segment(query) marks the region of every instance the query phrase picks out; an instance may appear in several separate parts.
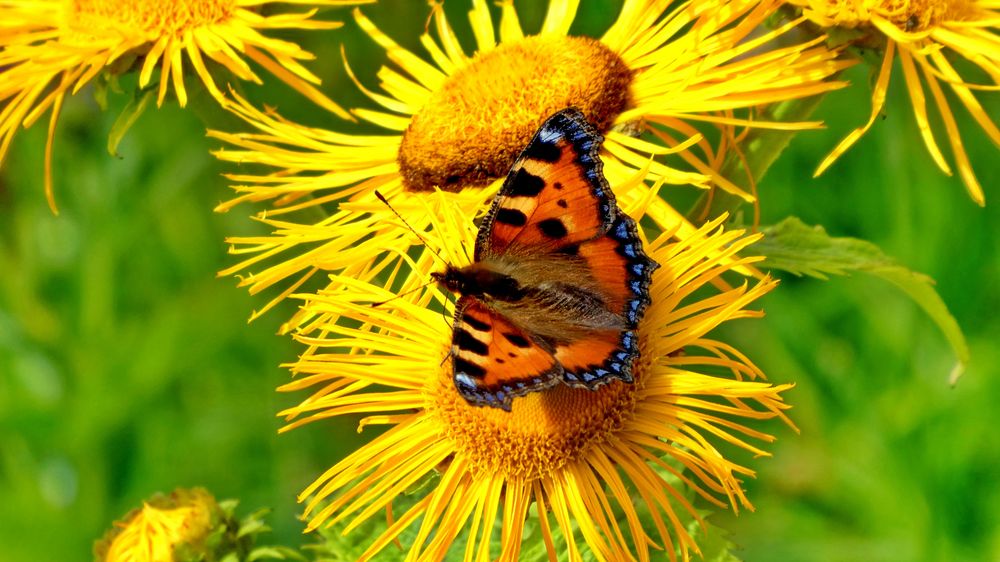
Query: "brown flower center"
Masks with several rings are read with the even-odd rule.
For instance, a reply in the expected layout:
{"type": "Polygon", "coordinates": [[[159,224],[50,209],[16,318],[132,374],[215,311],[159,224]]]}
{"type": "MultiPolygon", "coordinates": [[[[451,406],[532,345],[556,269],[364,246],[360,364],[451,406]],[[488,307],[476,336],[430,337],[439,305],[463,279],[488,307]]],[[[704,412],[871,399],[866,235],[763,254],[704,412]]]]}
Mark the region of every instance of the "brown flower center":
{"type": "MultiPolygon", "coordinates": [[[[868,26],[874,14],[884,18],[903,31],[912,32],[924,31],[946,21],[959,21],[971,18],[972,5],[968,0],[883,0],[879,3],[862,5],[850,0],[829,0],[824,3],[816,4],[808,3],[809,8],[829,19],[835,24],[849,28],[868,26]]],[[[805,1],[798,4],[806,5],[805,1]]]]}
{"type": "Polygon", "coordinates": [[[467,67],[453,75],[413,117],[402,139],[398,160],[404,184],[410,190],[423,191],[436,187],[455,192],[466,186],[482,186],[505,174],[544,120],[552,114],[567,107],[576,107],[601,130],[606,130],[627,105],[633,72],[618,55],[600,41],[585,37],[537,36],[505,44],[475,57],[467,67]]]}
{"type": "Polygon", "coordinates": [[[71,12],[73,19],[70,23],[83,29],[91,25],[106,27],[108,22],[112,22],[148,33],[153,36],[161,36],[181,32],[205,25],[213,24],[229,18],[237,8],[234,0],[175,0],[169,1],[147,0],[73,0],[71,12]]]}
{"type": "Polygon", "coordinates": [[[595,390],[568,387],[561,385],[514,399],[510,413],[497,408],[471,406],[455,391],[450,369],[443,369],[442,374],[428,385],[428,395],[432,397],[428,413],[439,418],[448,438],[455,444],[455,450],[469,460],[474,470],[492,474],[529,479],[539,478],[581,457],[591,446],[604,442],[612,434],[622,430],[635,408],[638,391],[641,387],[641,373],[647,368],[641,357],[635,366],[636,382],[629,384],[616,380],[595,390]]]}

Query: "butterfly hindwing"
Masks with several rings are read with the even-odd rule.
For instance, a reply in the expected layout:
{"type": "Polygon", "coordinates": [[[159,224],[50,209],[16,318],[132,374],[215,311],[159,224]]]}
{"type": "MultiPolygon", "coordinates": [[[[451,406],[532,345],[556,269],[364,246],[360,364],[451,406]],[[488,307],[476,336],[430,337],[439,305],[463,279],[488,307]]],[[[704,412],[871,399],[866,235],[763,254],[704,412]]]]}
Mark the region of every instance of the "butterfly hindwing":
{"type": "Polygon", "coordinates": [[[615,379],[619,379],[625,382],[633,382],[631,371],[632,364],[638,352],[635,330],[624,331],[608,331],[594,332],[586,338],[557,346],[554,355],[564,369],[562,380],[568,385],[594,389],[615,379]]]}
{"type": "Polygon", "coordinates": [[[627,329],[619,331],[594,331],[583,339],[556,346],[555,357],[564,368],[563,381],[570,385],[594,388],[614,378],[632,382],[631,370],[632,365],[639,352],[636,330],[639,321],[650,302],[649,289],[652,273],[659,265],[644,253],[635,222],[622,212],[606,234],[580,245],[578,252],[601,287],[602,300],[612,313],[620,315],[627,329]]]}
{"type": "Polygon", "coordinates": [[[475,260],[506,253],[516,247],[521,251],[551,252],[595,237],[607,231],[617,214],[614,197],[602,173],[603,165],[598,155],[602,137],[577,110],[564,110],[550,117],[542,126],[512,167],[480,229],[475,251],[475,260]]]}
{"type": "Polygon", "coordinates": [[[488,405],[510,410],[512,398],[558,384],[563,370],[549,349],[509,321],[491,310],[475,297],[462,296],[456,304],[452,350],[454,365],[454,382],[461,395],[469,402],[478,405],[488,405]]]}

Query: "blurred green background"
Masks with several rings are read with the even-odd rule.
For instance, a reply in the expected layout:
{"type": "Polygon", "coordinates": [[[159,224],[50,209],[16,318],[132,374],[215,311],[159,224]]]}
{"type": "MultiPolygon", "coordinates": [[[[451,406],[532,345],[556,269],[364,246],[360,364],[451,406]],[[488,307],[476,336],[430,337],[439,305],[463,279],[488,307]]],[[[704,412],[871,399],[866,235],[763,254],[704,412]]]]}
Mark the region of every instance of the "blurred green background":
{"type": "MultiPolygon", "coordinates": [[[[278,364],[295,359],[298,347],[274,333],[293,307],[289,302],[249,326],[245,319],[266,300],[248,295],[214,273],[235,262],[226,252],[224,236],[262,231],[245,207],[220,216],[210,209],[230,195],[220,174],[227,169],[207,154],[219,144],[204,137],[204,120],[228,128],[238,126],[215,111],[184,111],[171,104],[145,114],[112,158],[105,149],[108,132],[127,97],[113,94],[109,113],[101,113],[86,91],[67,102],[58,129],[54,170],[61,215],[50,214],[42,192],[44,127],[20,133],[0,174],[0,558],[6,562],[89,560],[90,545],[112,522],[152,493],[180,486],[205,486],[220,498],[239,497],[245,510],[270,505],[273,542],[295,545],[302,541],[294,495],[359,440],[351,420],[314,424],[279,437],[276,412],[304,397],[273,392],[289,376],[278,364]]],[[[760,475],[746,483],[757,512],[715,516],[747,561],[817,561],[1000,560],[1000,434],[996,429],[1000,384],[1000,204],[998,152],[957,105],[967,149],[988,195],[985,210],[972,203],[958,179],[945,177],[930,163],[913,121],[900,75],[895,75],[885,118],[822,178],[809,179],[817,162],[849,130],[865,120],[869,106],[866,68],[847,75],[861,86],[830,95],[819,110],[830,129],[800,134],[761,185],[763,225],[793,214],[836,235],[868,238],[908,266],[931,276],[969,339],[974,360],[955,389],[946,383],[954,358],[938,330],[918,308],[889,284],[861,274],[825,282],[782,275],[782,285],[762,301],[767,318],[729,325],[722,336],[748,353],[776,383],[795,382],[788,396],[800,434],[774,423],[764,427],[778,436],[773,459],[751,460],[760,475]]],[[[353,68],[370,87],[384,56],[349,20],[345,29],[309,35],[300,41],[319,56],[313,67],[345,106],[368,105],[344,78],[338,45],[344,41],[353,68]]],[[[415,48],[429,9],[421,2],[384,2],[364,12],[406,47],[415,48]]],[[[279,86],[251,93],[289,115],[323,127],[340,124],[279,86]]],[[[573,32],[599,34],[616,11],[615,1],[586,4],[573,32]]],[[[462,38],[469,39],[464,1],[447,5],[462,38]]],[[[523,3],[522,22],[530,29],[539,22],[545,6],[523,3]]],[[[990,115],[1000,115],[1000,99],[983,94],[990,115]]]]}

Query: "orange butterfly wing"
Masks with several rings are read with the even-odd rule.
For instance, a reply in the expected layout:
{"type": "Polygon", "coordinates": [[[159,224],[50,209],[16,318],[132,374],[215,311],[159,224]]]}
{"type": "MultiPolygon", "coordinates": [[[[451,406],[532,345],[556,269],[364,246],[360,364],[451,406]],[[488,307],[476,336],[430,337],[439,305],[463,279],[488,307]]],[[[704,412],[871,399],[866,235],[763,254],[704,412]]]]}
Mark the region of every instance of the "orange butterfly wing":
{"type": "Polygon", "coordinates": [[[606,232],[618,214],[614,196],[602,174],[603,164],[598,155],[602,137],[577,110],[564,110],[549,118],[514,164],[480,228],[475,251],[476,261],[509,252],[517,248],[543,253],[550,252],[594,238],[606,232]]]}
{"type": "Polygon", "coordinates": [[[499,407],[510,411],[512,398],[558,384],[563,370],[549,349],[510,322],[489,309],[476,297],[463,296],[456,304],[452,350],[454,366],[454,382],[460,394],[470,403],[499,407]]]}
{"type": "Polygon", "coordinates": [[[648,294],[652,273],[659,265],[644,253],[634,221],[622,212],[605,235],[580,245],[578,253],[602,288],[602,298],[609,310],[618,313],[624,319],[626,329],[619,331],[593,331],[587,338],[554,347],[555,357],[564,368],[564,382],[572,386],[583,386],[594,388],[614,378],[632,383],[632,364],[639,353],[637,331],[638,324],[650,302],[648,294]]]}
{"type": "MultiPolygon", "coordinates": [[[[569,385],[593,388],[616,378],[631,383],[631,367],[639,352],[636,328],[649,301],[648,294],[652,271],[659,265],[644,253],[634,221],[618,209],[612,192],[604,176],[598,150],[603,139],[579,111],[563,110],[548,119],[515,163],[480,228],[475,247],[475,261],[505,256],[560,254],[560,259],[579,259],[597,284],[600,305],[622,319],[623,329],[592,330],[584,337],[568,342],[547,342],[515,326],[516,318],[507,319],[475,297],[464,295],[456,305],[455,328],[452,351],[455,357],[454,381],[460,393],[471,403],[509,409],[513,398],[554,385],[560,380],[569,385]]],[[[559,279],[559,269],[552,270],[553,280],[573,284],[574,279],[559,279]]]]}

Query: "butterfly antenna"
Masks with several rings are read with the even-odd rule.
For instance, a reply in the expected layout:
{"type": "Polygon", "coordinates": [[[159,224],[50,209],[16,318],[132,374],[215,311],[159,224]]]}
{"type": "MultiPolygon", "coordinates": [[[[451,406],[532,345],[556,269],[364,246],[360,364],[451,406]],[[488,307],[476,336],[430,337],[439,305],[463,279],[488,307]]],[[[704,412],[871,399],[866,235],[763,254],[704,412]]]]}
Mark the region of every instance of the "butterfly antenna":
{"type": "MultiPolygon", "coordinates": [[[[442,359],[441,364],[440,362],[439,367],[444,365],[447,360],[455,355],[454,347],[449,347],[448,352],[442,359]]],[[[442,308],[441,312],[443,320],[449,328],[453,328],[453,325],[449,321],[446,309],[442,308]]],[[[448,294],[448,298],[450,299],[452,295],[448,294]]]]}
{"type": "MultiPolygon", "coordinates": [[[[449,321],[449,317],[445,308],[442,308],[441,313],[443,319],[448,327],[451,328],[452,326],[449,321]]],[[[455,297],[451,293],[447,292],[445,294],[447,299],[450,301],[455,297]]],[[[458,301],[453,301],[456,303],[458,301]]]]}
{"type": "Polygon", "coordinates": [[[371,308],[378,307],[392,301],[420,290],[425,288],[430,285],[436,282],[435,280],[431,280],[412,289],[396,295],[386,300],[370,303],[371,308]]]}
{"type": "Polygon", "coordinates": [[[443,258],[440,253],[430,246],[417,230],[412,227],[406,220],[387,200],[377,189],[374,193],[378,199],[390,209],[402,222],[424,245],[430,251],[443,263],[448,263],[448,261],[443,258]]]}

